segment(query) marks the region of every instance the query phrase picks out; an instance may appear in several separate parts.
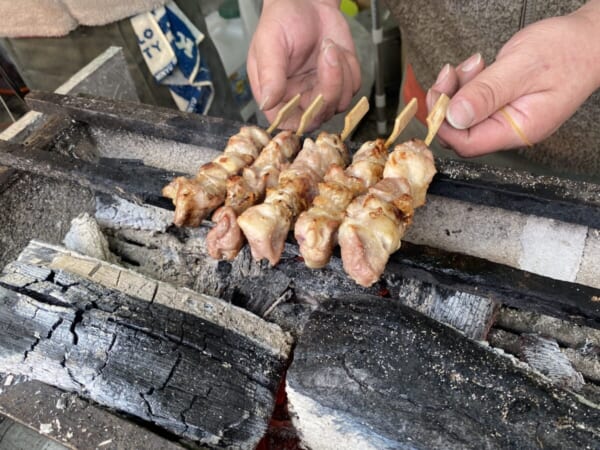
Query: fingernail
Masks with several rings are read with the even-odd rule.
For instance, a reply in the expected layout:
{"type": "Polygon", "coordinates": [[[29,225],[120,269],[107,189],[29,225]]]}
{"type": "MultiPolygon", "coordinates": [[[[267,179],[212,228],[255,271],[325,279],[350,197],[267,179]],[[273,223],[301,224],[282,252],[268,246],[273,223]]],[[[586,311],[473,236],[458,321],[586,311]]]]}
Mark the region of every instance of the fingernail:
{"type": "Polygon", "coordinates": [[[480,63],[481,59],[481,53],[477,53],[473,55],[468,59],[461,65],[461,71],[466,72],[468,72],[472,70],[480,63]]]}
{"type": "Polygon", "coordinates": [[[262,112],[264,109],[264,108],[268,101],[270,97],[271,96],[267,93],[266,95],[263,95],[263,98],[259,106],[259,108],[262,112]]]}
{"type": "Polygon", "coordinates": [[[435,103],[438,99],[440,95],[441,94],[437,91],[430,89],[427,92],[426,98],[426,102],[427,110],[430,111],[432,110],[435,103]]]}
{"type": "Polygon", "coordinates": [[[442,69],[439,74],[437,78],[435,83],[436,85],[444,81],[448,75],[450,70],[450,65],[448,64],[446,64],[442,69]]]}
{"type": "Polygon", "coordinates": [[[323,50],[325,59],[328,64],[333,67],[337,67],[339,65],[339,61],[336,49],[335,50],[336,45],[330,38],[324,39],[322,48],[323,50]]]}
{"type": "Polygon", "coordinates": [[[465,129],[469,127],[472,123],[474,119],[474,112],[473,108],[469,102],[465,100],[458,100],[460,101],[451,104],[448,109],[446,118],[450,125],[457,129],[465,129]]]}

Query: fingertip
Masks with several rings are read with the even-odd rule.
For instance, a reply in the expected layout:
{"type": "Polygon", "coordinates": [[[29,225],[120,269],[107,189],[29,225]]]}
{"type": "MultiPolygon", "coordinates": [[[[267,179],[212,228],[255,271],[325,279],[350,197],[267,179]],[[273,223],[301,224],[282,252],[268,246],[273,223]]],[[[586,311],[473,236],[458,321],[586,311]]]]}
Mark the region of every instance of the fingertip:
{"type": "Polygon", "coordinates": [[[481,65],[482,61],[481,53],[477,52],[462,63],[456,68],[460,71],[466,73],[472,71],[481,65]]]}
{"type": "Polygon", "coordinates": [[[441,94],[441,93],[436,90],[432,88],[431,88],[427,90],[426,99],[426,104],[427,110],[428,112],[432,110],[435,103],[439,98],[441,94]]]}
{"type": "Polygon", "coordinates": [[[455,68],[449,64],[446,64],[440,72],[436,81],[431,88],[439,93],[444,93],[451,97],[458,90],[459,86],[457,73],[455,68]]]}
{"type": "Polygon", "coordinates": [[[261,111],[267,111],[273,108],[279,104],[283,99],[285,91],[285,86],[279,86],[274,83],[264,83],[261,88],[261,94],[259,99],[257,99],[257,102],[261,111]]]}
{"type": "Polygon", "coordinates": [[[323,56],[328,65],[332,67],[338,67],[340,64],[340,58],[339,51],[335,43],[331,39],[327,38],[323,40],[322,47],[323,56]]]}
{"type": "Polygon", "coordinates": [[[278,105],[283,99],[285,93],[287,78],[286,74],[288,61],[288,51],[285,45],[281,43],[278,39],[271,39],[263,33],[260,34],[256,33],[252,42],[252,51],[249,55],[250,58],[248,66],[252,69],[253,91],[255,94],[255,99],[261,110],[267,111],[278,105]]]}
{"type": "MultiPolygon", "coordinates": [[[[270,98],[270,96],[267,92],[267,94],[262,96],[262,99],[259,105],[259,109],[262,111],[265,111],[266,109],[266,107],[270,98]]],[[[272,108],[267,108],[267,109],[271,109],[272,108]]]]}
{"type": "Polygon", "coordinates": [[[480,53],[476,53],[460,64],[458,65],[456,70],[459,82],[459,86],[463,86],[473,79],[482,72],[485,67],[485,63],[480,53]]]}

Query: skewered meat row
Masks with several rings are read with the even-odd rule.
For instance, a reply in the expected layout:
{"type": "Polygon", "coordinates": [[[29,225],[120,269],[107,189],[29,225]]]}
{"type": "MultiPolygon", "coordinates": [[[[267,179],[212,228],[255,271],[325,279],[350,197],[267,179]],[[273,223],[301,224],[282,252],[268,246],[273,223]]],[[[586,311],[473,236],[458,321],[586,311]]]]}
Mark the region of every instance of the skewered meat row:
{"type": "Polygon", "coordinates": [[[263,150],[251,166],[243,169],[242,174],[230,177],[227,181],[227,191],[225,204],[214,212],[212,219],[215,225],[207,236],[207,244],[208,252],[213,258],[231,260],[238,254],[245,241],[243,234],[237,223],[237,217],[251,206],[261,202],[264,198],[266,190],[277,186],[278,181],[281,170],[288,166],[300,149],[300,138],[290,131],[283,131],[276,135],[263,150]]]}
{"type": "Polygon", "coordinates": [[[238,133],[230,138],[223,154],[200,167],[195,179],[190,179],[183,177],[178,177],[162,189],[163,196],[171,198],[175,206],[174,224],[178,226],[198,226],[217,207],[224,202],[227,190],[227,179],[232,175],[238,174],[243,168],[251,164],[257,157],[261,149],[268,144],[270,137],[265,131],[255,126],[243,126],[238,133]]]}
{"type": "Polygon", "coordinates": [[[379,279],[384,270],[390,255],[399,249],[406,227],[411,223],[414,209],[424,204],[427,189],[436,171],[432,154],[424,142],[415,139],[396,146],[390,155],[384,169],[383,179],[369,189],[367,194],[358,197],[347,207],[346,216],[339,229],[338,237],[344,269],[349,276],[362,286],[369,286],[379,279]]]}
{"type": "Polygon", "coordinates": [[[331,166],[324,178],[323,182],[319,184],[319,194],[313,201],[311,208],[301,214],[295,225],[295,236],[306,265],[311,268],[320,268],[326,265],[329,261],[334,248],[337,243],[337,231],[344,218],[346,209],[354,198],[364,193],[382,178],[384,167],[388,156],[388,152],[383,139],[365,142],[354,155],[352,164],[345,169],[337,165],[331,166]]]}
{"type": "Polygon", "coordinates": [[[334,164],[344,167],[349,163],[349,157],[348,150],[339,135],[321,132],[315,141],[309,138],[305,139],[303,147],[290,167],[280,173],[278,188],[269,189],[264,202],[248,209],[238,217],[238,224],[241,228],[249,243],[254,260],[268,259],[273,266],[278,263],[282,253],[287,235],[298,215],[308,207],[316,195],[318,184],[322,179],[329,167],[334,164]]]}

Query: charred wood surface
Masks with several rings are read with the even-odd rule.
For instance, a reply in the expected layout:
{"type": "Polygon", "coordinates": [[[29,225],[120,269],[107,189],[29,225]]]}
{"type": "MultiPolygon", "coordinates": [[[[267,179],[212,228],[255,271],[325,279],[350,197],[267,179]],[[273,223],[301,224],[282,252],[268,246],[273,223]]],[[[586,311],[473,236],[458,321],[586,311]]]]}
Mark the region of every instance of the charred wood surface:
{"type": "Polygon", "coordinates": [[[547,176],[537,176],[529,173],[483,166],[472,163],[438,159],[436,162],[438,173],[429,187],[428,193],[465,201],[470,203],[496,207],[531,215],[550,218],[600,229],[600,185],[596,184],[547,176]]]}
{"type": "Polygon", "coordinates": [[[33,174],[10,169],[13,173],[13,179],[4,191],[0,187],[0,203],[2,210],[0,214],[0,268],[4,267],[8,262],[14,260],[31,239],[39,239],[56,244],[60,243],[71,226],[71,220],[83,212],[94,214],[94,193],[64,179],[53,179],[37,176],[33,174]]]}
{"type": "Polygon", "coordinates": [[[390,258],[384,277],[390,284],[395,284],[398,277],[407,276],[493,299],[499,303],[569,321],[577,324],[600,329],[600,323],[600,289],[578,284],[553,279],[475,257],[407,243],[403,243],[403,247],[390,258]]]}
{"type": "Polygon", "coordinates": [[[345,298],[326,301],[311,316],[295,349],[294,361],[287,375],[288,398],[299,432],[308,444],[323,448],[335,448],[336,439],[347,436],[346,446],[359,448],[596,448],[600,434],[599,407],[579,402],[575,396],[554,388],[540,378],[530,375],[505,358],[396,301],[369,296],[350,295],[345,298]]]}
{"type": "Polygon", "coordinates": [[[239,128],[239,123],[224,119],[183,112],[174,109],[164,108],[133,102],[111,100],[88,96],[82,96],[78,97],[38,91],[32,91],[26,97],[26,101],[31,108],[37,111],[49,114],[66,114],[74,119],[92,125],[120,130],[125,130],[145,135],[218,149],[224,148],[229,137],[236,133],[239,128]]]}
{"type": "MultiPolygon", "coordinates": [[[[184,449],[181,445],[156,434],[124,417],[120,417],[75,395],[36,381],[12,382],[13,375],[8,375],[4,379],[0,400],[0,412],[20,423],[70,448],[78,449],[95,448],[106,450],[142,448],[148,450],[169,450],[184,449]]],[[[36,448],[55,448],[47,443],[36,448]]],[[[20,445],[28,445],[22,441],[20,445]]]]}
{"type": "Polygon", "coordinates": [[[165,207],[169,207],[169,203],[160,194],[162,187],[178,174],[146,166],[137,161],[117,160],[102,160],[96,163],[73,158],[57,153],[27,147],[5,141],[0,141],[0,164],[19,170],[50,178],[75,182],[86,188],[99,192],[123,197],[134,201],[143,202],[158,203],[165,207]]]}
{"type": "Polygon", "coordinates": [[[325,268],[317,270],[308,269],[299,255],[297,246],[291,242],[287,244],[281,261],[275,267],[253,261],[248,248],[244,249],[233,262],[216,261],[208,255],[205,245],[206,228],[178,230],[173,228],[164,233],[144,233],[123,228],[110,231],[109,243],[113,252],[122,256],[137,269],[159,279],[181,284],[202,292],[229,300],[262,316],[277,301],[285,295],[308,300],[314,304],[324,298],[342,296],[348,293],[364,293],[385,297],[396,298],[432,317],[455,327],[475,339],[484,339],[498,305],[503,303],[525,310],[534,311],[595,328],[600,328],[600,303],[592,299],[600,293],[597,289],[542,277],[478,258],[407,244],[393,255],[380,282],[369,288],[362,288],[348,278],[343,269],[339,255],[335,255],[325,268]]]}
{"type": "Polygon", "coordinates": [[[50,150],[54,145],[58,143],[66,137],[72,134],[79,134],[79,129],[82,128],[81,124],[75,121],[66,115],[57,114],[45,118],[44,123],[38,128],[33,131],[23,142],[26,147],[35,148],[42,150],[50,150]]]}
{"type": "Polygon", "coordinates": [[[189,294],[92,259],[80,257],[43,244],[32,243],[19,260],[9,265],[0,279],[0,367],[7,372],[26,375],[35,380],[77,393],[100,404],[129,414],[178,436],[195,440],[214,447],[253,448],[264,433],[275,403],[275,395],[287,362],[290,341],[272,325],[265,323],[265,330],[252,324],[249,312],[235,310],[220,301],[189,294]]]}
{"type": "Polygon", "coordinates": [[[18,179],[19,175],[18,171],[12,168],[6,167],[4,166],[0,166],[0,194],[6,190],[18,179]]]}

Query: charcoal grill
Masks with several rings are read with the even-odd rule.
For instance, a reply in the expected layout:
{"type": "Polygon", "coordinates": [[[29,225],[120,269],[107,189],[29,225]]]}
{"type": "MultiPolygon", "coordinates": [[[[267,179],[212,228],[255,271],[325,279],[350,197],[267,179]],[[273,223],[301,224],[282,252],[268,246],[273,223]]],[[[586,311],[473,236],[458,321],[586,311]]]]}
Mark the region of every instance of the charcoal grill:
{"type": "MultiPolygon", "coordinates": [[[[278,266],[253,261],[247,248],[232,262],[213,261],[203,245],[210,221],[195,229],[177,229],[171,225],[173,205],[160,195],[161,188],[177,175],[192,175],[200,164],[213,158],[241,124],[121,100],[33,91],[26,102],[45,119],[25,137],[0,142],[0,198],[4,202],[2,240],[10,244],[1,252],[0,305],[3,329],[0,333],[0,372],[10,379],[0,396],[1,412],[38,430],[43,419],[45,434],[61,443],[85,449],[85,437],[75,416],[86,407],[107,430],[128,429],[128,439],[116,431],[107,446],[125,442],[166,448],[184,442],[218,448],[254,448],[267,432],[280,387],[285,384],[298,441],[315,448],[333,448],[342,441],[355,448],[403,447],[562,446],[594,447],[600,433],[600,185],[534,175],[451,160],[436,160],[438,172],[430,186],[427,206],[420,209],[401,249],[393,255],[381,280],[369,289],[358,286],[344,274],[338,253],[324,270],[306,269],[291,236],[278,266]],[[86,212],[94,220],[117,259],[105,262],[64,246],[62,240],[72,219],[86,212]],[[39,391],[41,420],[21,397],[39,391]],[[71,413],[51,407],[61,397],[73,402],[71,413]]],[[[107,443],[107,435],[95,429],[93,438],[107,443]]]]}

